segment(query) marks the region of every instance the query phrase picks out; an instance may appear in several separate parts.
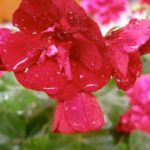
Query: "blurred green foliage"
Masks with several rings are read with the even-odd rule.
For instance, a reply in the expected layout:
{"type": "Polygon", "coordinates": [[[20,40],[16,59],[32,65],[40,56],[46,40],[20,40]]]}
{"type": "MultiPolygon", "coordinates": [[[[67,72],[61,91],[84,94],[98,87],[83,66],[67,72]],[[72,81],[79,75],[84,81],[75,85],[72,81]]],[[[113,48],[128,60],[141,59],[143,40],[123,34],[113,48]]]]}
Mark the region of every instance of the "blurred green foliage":
{"type": "MultiPolygon", "coordinates": [[[[129,106],[127,98],[123,92],[117,89],[113,81],[110,81],[106,87],[99,91],[95,93],[103,111],[105,115],[106,124],[102,130],[86,134],[76,134],[72,135],[58,134],[53,134],[50,129],[51,129],[54,113],[56,101],[50,100],[48,96],[41,92],[37,92],[23,88],[16,80],[13,74],[9,73],[5,73],[5,75],[1,78],[0,83],[0,150],[150,150],[150,139],[146,134],[139,131],[134,131],[128,135],[116,132],[115,128],[119,120],[120,115],[127,110],[129,106]]],[[[144,65],[144,73],[150,72],[149,64],[150,56],[148,56],[143,58],[144,65]]]]}

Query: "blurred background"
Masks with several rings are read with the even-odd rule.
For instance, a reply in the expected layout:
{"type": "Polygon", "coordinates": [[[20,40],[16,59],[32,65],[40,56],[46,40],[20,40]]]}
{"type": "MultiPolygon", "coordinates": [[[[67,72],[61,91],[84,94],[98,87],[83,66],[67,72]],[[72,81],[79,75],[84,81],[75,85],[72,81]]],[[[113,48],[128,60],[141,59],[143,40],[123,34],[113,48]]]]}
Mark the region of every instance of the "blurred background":
{"type": "MultiPolygon", "coordinates": [[[[46,94],[26,89],[21,86],[16,80],[12,73],[1,72],[0,87],[0,150],[150,150],[150,140],[149,135],[143,132],[138,130],[134,131],[129,134],[119,133],[116,130],[116,126],[118,123],[121,115],[129,109],[129,105],[128,98],[125,93],[118,89],[115,84],[114,81],[110,81],[104,88],[96,92],[95,94],[103,110],[105,117],[105,125],[102,130],[97,131],[86,134],[76,134],[72,135],[58,134],[53,134],[50,129],[51,129],[54,114],[55,106],[55,100],[50,100],[46,94]]],[[[93,15],[95,14],[88,14],[99,24],[102,31],[103,35],[106,35],[112,28],[117,27],[125,26],[131,18],[137,17],[138,18],[149,18],[150,12],[150,6],[137,0],[133,0],[126,3],[126,8],[120,15],[117,21],[112,21],[110,20],[106,23],[100,22],[102,21],[93,15]]],[[[12,28],[11,21],[14,10],[19,6],[20,0],[0,0],[0,27],[7,27],[12,28]]],[[[143,65],[143,74],[150,73],[150,55],[142,57],[143,65]]],[[[82,1],[78,0],[78,4],[82,5],[82,1]]],[[[109,15],[106,12],[105,15],[109,15]]]]}

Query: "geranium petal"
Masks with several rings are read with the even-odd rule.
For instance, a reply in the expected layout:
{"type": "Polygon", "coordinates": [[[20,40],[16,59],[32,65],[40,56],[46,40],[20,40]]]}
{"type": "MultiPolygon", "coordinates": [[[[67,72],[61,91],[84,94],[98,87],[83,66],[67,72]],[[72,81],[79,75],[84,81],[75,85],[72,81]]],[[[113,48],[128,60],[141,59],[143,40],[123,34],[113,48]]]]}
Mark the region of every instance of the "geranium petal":
{"type": "Polygon", "coordinates": [[[73,80],[77,86],[81,88],[83,90],[87,92],[92,92],[97,90],[103,87],[109,80],[111,76],[112,70],[111,71],[111,66],[108,66],[107,62],[104,62],[104,63],[101,68],[101,70],[97,71],[91,71],[87,68],[81,63],[79,62],[75,62],[76,65],[73,65],[73,78],[74,76],[73,80]]]}
{"type": "Polygon", "coordinates": [[[128,25],[121,29],[114,32],[110,36],[106,37],[107,41],[107,42],[112,49],[117,50],[118,50],[130,53],[140,50],[138,49],[147,42],[150,38],[150,20],[148,19],[146,20],[132,19],[129,23],[128,25]]]}
{"type": "Polygon", "coordinates": [[[114,74],[114,78],[116,82],[118,87],[121,89],[126,91],[127,90],[130,88],[131,88],[131,86],[135,83],[136,79],[136,77],[134,76],[132,76],[132,73],[131,75],[129,71],[127,75],[125,76],[127,77],[123,77],[119,75],[116,73],[114,74]]]}
{"type": "Polygon", "coordinates": [[[123,89],[124,90],[128,90],[135,82],[138,76],[139,77],[140,75],[142,70],[142,66],[140,58],[140,52],[136,52],[129,54],[129,62],[127,74],[126,76],[122,76],[119,72],[116,71],[114,75],[115,80],[119,88],[123,89]]]}
{"type": "Polygon", "coordinates": [[[14,14],[13,20],[13,24],[18,27],[21,31],[24,31],[31,34],[33,33],[35,34],[47,29],[50,25],[51,27],[57,19],[58,18],[57,13],[57,9],[53,2],[53,0],[23,0],[19,7],[14,14]]]}
{"type": "Polygon", "coordinates": [[[129,58],[127,53],[121,51],[115,50],[110,50],[109,52],[109,56],[108,54],[109,59],[115,70],[115,72],[116,72],[122,76],[125,77],[127,75],[128,69],[129,58]]]}
{"type": "Polygon", "coordinates": [[[94,42],[98,47],[100,51],[104,51],[106,50],[105,41],[102,35],[98,25],[89,17],[87,15],[83,9],[73,0],[54,0],[55,5],[57,6],[59,15],[61,15],[63,17],[67,18],[67,20],[69,23],[72,29],[75,28],[78,32],[82,32],[83,35],[92,42],[94,42]]]}
{"type": "Polygon", "coordinates": [[[143,55],[149,53],[150,53],[150,38],[145,44],[141,46],[139,50],[140,50],[141,55],[143,55]]]}
{"type": "Polygon", "coordinates": [[[41,51],[37,49],[41,49],[40,48],[39,44],[40,45],[39,41],[34,41],[30,39],[27,38],[24,34],[17,32],[18,33],[14,33],[9,36],[2,47],[1,52],[1,58],[3,63],[8,71],[17,71],[25,68],[29,66],[37,61],[39,54],[40,56],[41,51]]]}
{"type": "Polygon", "coordinates": [[[129,54],[129,61],[130,59],[129,64],[129,70],[132,75],[136,77],[139,77],[141,75],[142,69],[142,63],[140,57],[140,53],[138,50],[137,52],[129,54]]]}
{"type": "Polygon", "coordinates": [[[56,121],[54,121],[53,131],[57,132],[68,133],[88,132],[94,130],[100,129],[103,125],[104,121],[103,116],[103,114],[94,96],[90,94],[82,93],[80,93],[76,95],[76,96],[69,100],[64,101],[62,106],[62,102],[61,101],[61,106],[57,107],[55,118],[56,121]]]}
{"type": "Polygon", "coordinates": [[[4,43],[7,38],[8,38],[11,33],[11,30],[5,28],[1,28],[0,31],[0,45],[4,43]]]}
{"type": "Polygon", "coordinates": [[[62,100],[60,101],[64,100],[69,99],[75,96],[81,89],[77,87],[77,86],[72,83],[68,83],[66,86],[61,92],[54,95],[48,95],[54,98],[55,99],[62,100]]]}
{"type": "Polygon", "coordinates": [[[61,73],[58,65],[54,60],[50,60],[39,64],[34,65],[29,68],[26,68],[24,71],[18,72],[15,73],[16,77],[21,84],[27,88],[29,88],[35,90],[43,91],[51,95],[54,95],[58,93],[64,89],[68,81],[65,78],[61,73]]]}
{"type": "Polygon", "coordinates": [[[77,44],[77,48],[76,53],[83,64],[90,70],[91,70],[95,71],[100,70],[102,62],[101,61],[101,55],[99,51],[95,45],[90,41],[83,36],[81,35],[83,34],[74,34],[74,36],[73,36],[75,40],[75,41],[77,44]]]}
{"type": "Polygon", "coordinates": [[[7,39],[10,35],[11,34],[11,30],[5,28],[1,28],[3,29],[0,29],[0,70],[5,70],[5,68],[3,64],[2,65],[1,56],[1,52],[3,49],[4,44],[7,39]]]}
{"type": "Polygon", "coordinates": [[[62,101],[58,102],[55,113],[54,120],[53,124],[52,131],[58,133],[56,132],[71,133],[75,132],[73,128],[69,125],[64,115],[64,103],[63,101],[61,102],[62,101]]]}

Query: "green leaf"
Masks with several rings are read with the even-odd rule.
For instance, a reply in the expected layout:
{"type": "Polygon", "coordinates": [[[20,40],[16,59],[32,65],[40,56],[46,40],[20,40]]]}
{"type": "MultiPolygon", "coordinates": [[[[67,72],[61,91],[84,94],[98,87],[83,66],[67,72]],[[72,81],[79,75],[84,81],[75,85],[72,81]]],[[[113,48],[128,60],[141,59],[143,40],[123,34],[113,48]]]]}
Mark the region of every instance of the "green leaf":
{"type": "Polygon", "coordinates": [[[24,138],[25,134],[25,122],[21,117],[16,114],[14,114],[7,112],[0,111],[0,135],[4,137],[3,138],[5,137],[5,139],[12,139],[19,138],[17,139],[21,138],[24,138]]]}
{"type": "Polygon", "coordinates": [[[49,147],[49,141],[48,136],[41,136],[39,137],[35,137],[27,140],[25,144],[23,145],[23,149],[21,150],[49,150],[53,148],[49,147]]]}
{"type": "Polygon", "coordinates": [[[136,132],[132,132],[129,138],[129,144],[130,150],[150,150],[150,140],[148,136],[148,135],[145,134],[145,133],[138,131],[134,131],[136,132]]]}
{"type": "Polygon", "coordinates": [[[128,150],[128,146],[124,143],[120,143],[116,145],[113,149],[114,150],[128,150]]]}
{"type": "Polygon", "coordinates": [[[86,134],[76,134],[72,135],[56,134],[50,134],[51,148],[54,150],[61,150],[59,149],[66,150],[111,150],[114,145],[114,141],[113,137],[110,132],[102,130],[100,131],[98,133],[98,131],[86,134]]]}

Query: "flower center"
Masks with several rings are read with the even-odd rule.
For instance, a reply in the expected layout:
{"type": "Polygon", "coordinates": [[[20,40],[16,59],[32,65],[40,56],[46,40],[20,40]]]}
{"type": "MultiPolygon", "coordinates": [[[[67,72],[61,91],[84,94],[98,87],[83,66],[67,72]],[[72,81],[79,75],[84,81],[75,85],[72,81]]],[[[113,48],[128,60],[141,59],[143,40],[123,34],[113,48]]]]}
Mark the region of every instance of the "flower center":
{"type": "Polygon", "coordinates": [[[64,27],[61,23],[57,23],[52,27],[50,27],[46,30],[41,33],[40,37],[42,40],[44,44],[43,44],[45,48],[44,49],[41,54],[40,58],[39,59],[39,63],[44,62],[46,58],[46,57],[53,58],[57,61],[61,71],[65,73],[69,81],[70,80],[72,79],[71,75],[71,71],[69,55],[70,55],[70,50],[72,46],[72,37],[71,33],[66,32],[64,28],[66,28],[66,26],[64,27]]]}

